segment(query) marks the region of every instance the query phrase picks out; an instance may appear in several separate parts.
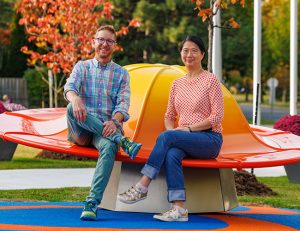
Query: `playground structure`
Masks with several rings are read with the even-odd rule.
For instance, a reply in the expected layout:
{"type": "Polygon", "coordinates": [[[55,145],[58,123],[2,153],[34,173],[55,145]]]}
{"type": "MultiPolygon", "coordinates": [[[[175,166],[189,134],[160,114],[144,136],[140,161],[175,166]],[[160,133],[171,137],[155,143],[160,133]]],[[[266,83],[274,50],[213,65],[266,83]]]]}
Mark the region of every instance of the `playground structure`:
{"type": "MultiPolygon", "coordinates": [[[[184,159],[183,162],[188,200],[186,205],[190,212],[213,212],[228,211],[238,205],[235,188],[232,168],[258,168],[285,165],[300,162],[300,137],[290,133],[260,126],[250,126],[232,96],[226,88],[222,86],[225,106],[225,116],[223,124],[223,130],[224,142],[220,154],[217,159],[209,160],[184,159]]],[[[131,205],[122,204],[116,200],[116,195],[126,189],[139,178],[139,171],[149,155],[154,145],[158,134],[164,130],[164,114],[166,109],[170,87],[173,80],[182,77],[185,73],[184,67],[159,64],[135,64],[124,67],[129,71],[131,78],[131,105],[129,111],[131,118],[124,125],[125,134],[134,140],[143,144],[142,148],[133,162],[123,151],[117,153],[116,161],[110,181],[101,204],[103,208],[119,211],[154,212],[160,212],[169,208],[166,198],[166,189],[163,172],[151,186],[147,200],[131,205]]],[[[61,108],[51,109],[36,109],[14,112],[6,112],[0,116],[0,137],[4,140],[43,149],[59,152],[96,158],[98,157],[98,151],[90,147],[80,147],[67,141],[66,108],[61,108]]]]}

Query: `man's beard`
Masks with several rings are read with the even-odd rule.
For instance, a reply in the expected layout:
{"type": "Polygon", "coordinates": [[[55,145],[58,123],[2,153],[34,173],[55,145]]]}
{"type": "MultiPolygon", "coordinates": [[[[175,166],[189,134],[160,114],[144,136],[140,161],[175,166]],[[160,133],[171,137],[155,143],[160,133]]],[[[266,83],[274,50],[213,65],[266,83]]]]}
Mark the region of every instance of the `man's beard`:
{"type": "Polygon", "coordinates": [[[98,53],[99,58],[104,59],[110,59],[112,54],[109,52],[105,52],[104,54],[101,52],[98,53]]]}

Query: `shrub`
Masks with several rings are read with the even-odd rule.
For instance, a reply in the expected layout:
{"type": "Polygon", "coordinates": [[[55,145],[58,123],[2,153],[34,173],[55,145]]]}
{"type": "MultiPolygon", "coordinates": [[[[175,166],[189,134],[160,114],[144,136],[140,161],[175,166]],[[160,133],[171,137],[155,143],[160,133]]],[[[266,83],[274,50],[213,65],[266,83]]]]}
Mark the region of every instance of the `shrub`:
{"type": "Polygon", "coordinates": [[[28,98],[28,102],[29,108],[39,108],[45,106],[47,107],[49,105],[44,105],[43,101],[48,103],[48,85],[42,80],[41,76],[36,69],[28,69],[25,71],[24,78],[25,78],[27,82],[28,98]]]}
{"type": "Polygon", "coordinates": [[[300,136],[300,115],[292,115],[294,116],[288,115],[286,115],[282,117],[272,126],[276,129],[282,130],[284,131],[288,131],[296,135],[300,136]]]}

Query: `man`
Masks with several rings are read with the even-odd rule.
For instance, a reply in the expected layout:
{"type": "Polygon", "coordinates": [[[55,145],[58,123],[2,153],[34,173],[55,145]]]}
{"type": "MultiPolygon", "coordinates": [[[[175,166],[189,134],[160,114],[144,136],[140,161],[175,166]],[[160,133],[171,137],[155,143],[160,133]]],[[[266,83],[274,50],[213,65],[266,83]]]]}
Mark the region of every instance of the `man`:
{"type": "Polygon", "coordinates": [[[97,208],[101,201],[113,167],[115,157],[119,144],[133,160],[142,145],[136,143],[122,136],[122,123],[128,120],[129,116],[128,111],[130,100],[129,76],[128,71],[112,61],[112,56],[115,50],[116,44],[116,34],[113,26],[105,25],[98,29],[92,41],[92,45],[95,51],[95,55],[93,59],[78,62],[75,66],[64,88],[64,96],[69,103],[67,109],[68,135],[69,140],[79,145],[86,146],[92,144],[99,150],[99,156],[91,186],[90,193],[86,200],[80,219],[85,220],[97,220],[97,208]]]}

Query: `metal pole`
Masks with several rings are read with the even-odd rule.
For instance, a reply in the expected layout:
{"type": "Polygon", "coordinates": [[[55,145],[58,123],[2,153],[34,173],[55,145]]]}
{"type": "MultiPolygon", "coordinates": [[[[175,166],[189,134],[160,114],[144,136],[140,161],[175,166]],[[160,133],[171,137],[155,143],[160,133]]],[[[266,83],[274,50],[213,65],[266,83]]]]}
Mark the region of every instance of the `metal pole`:
{"type": "Polygon", "coordinates": [[[256,125],[257,125],[257,119],[258,109],[258,105],[259,99],[258,98],[260,94],[259,95],[260,90],[260,86],[261,85],[257,84],[256,91],[257,92],[255,102],[256,100],[255,108],[254,117],[253,124],[256,125]]]}
{"type": "Polygon", "coordinates": [[[297,75],[298,69],[297,65],[298,59],[297,61],[298,50],[297,41],[298,13],[298,4],[297,0],[291,0],[290,3],[290,55],[290,115],[297,115],[297,75]]]}
{"type": "Polygon", "coordinates": [[[261,89],[260,91],[261,83],[261,0],[254,0],[254,44],[253,65],[253,92],[253,123],[254,121],[256,108],[257,106],[257,117],[256,115],[257,124],[260,125],[261,121],[261,115],[260,117],[261,112],[260,107],[260,95],[261,89]],[[259,87],[257,90],[257,85],[259,85],[259,87]]]}
{"type": "MultiPolygon", "coordinates": [[[[261,21],[261,0],[254,0],[254,33],[253,38],[254,42],[253,67],[253,124],[256,125],[260,125],[261,123],[260,97],[261,75],[261,21]]],[[[254,170],[252,167],[251,172],[251,174],[254,174],[254,170]]]]}

